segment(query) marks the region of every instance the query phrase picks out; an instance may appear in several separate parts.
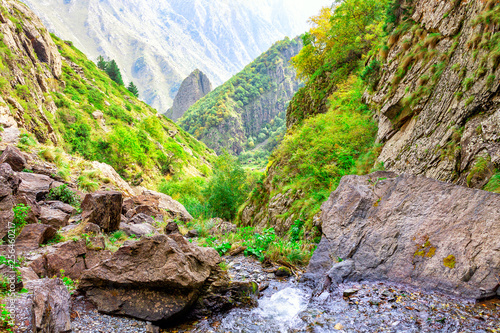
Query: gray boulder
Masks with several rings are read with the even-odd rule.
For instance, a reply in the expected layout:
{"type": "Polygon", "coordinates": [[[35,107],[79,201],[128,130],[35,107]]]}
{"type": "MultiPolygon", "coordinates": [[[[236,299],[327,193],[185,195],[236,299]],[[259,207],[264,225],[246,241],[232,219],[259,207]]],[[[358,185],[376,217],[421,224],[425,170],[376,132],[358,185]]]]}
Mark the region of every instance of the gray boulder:
{"type": "Polygon", "coordinates": [[[436,289],[466,297],[481,298],[496,294],[500,269],[500,194],[481,191],[421,177],[380,172],[367,176],[344,176],[337,189],[322,206],[322,221],[323,237],[309,264],[307,276],[318,281],[327,277],[333,283],[339,283],[345,280],[358,280],[362,279],[385,280],[408,283],[431,289],[436,289]],[[340,266],[336,262],[338,257],[348,261],[340,266]]]}
{"type": "Polygon", "coordinates": [[[46,278],[42,279],[32,280],[25,283],[25,288],[33,293],[31,310],[33,319],[32,322],[36,332],[45,333],[55,333],[70,332],[72,328],[70,316],[70,295],[66,287],[63,283],[61,279],[50,279],[46,278]]]}
{"type": "Polygon", "coordinates": [[[123,230],[128,236],[133,235],[137,236],[138,237],[143,237],[147,235],[152,234],[150,235],[158,234],[157,230],[151,225],[147,223],[135,224],[125,223],[121,223],[120,226],[120,230],[123,230]]]}

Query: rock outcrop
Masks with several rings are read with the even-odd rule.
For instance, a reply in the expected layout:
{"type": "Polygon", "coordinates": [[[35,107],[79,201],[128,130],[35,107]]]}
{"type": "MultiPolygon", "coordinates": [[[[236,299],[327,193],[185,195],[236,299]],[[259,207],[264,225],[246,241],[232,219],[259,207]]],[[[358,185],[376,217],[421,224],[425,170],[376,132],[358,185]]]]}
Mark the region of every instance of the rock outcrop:
{"type": "MultiPolygon", "coordinates": [[[[122,246],[111,258],[85,271],[81,279],[80,288],[85,292],[87,297],[95,303],[101,312],[118,315],[125,315],[149,321],[164,323],[172,322],[176,317],[187,312],[200,298],[203,290],[208,290],[212,284],[215,289],[217,284],[226,285],[225,291],[230,285],[213,277],[221,272],[218,264],[221,260],[217,252],[210,248],[202,248],[191,244],[179,234],[167,235],[158,235],[122,246]]],[[[252,284],[245,284],[251,286],[246,289],[252,289],[252,284]]],[[[231,300],[236,304],[238,299],[231,300]]],[[[245,294],[238,297],[244,298],[245,294]]]]}
{"type": "Polygon", "coordinates": [[[2,239],[6,236],[9,229],[9,223],[12,222],[14,216],[12,208],[14,207],[15,203],[15,195],[16,195],[21,181],[9,164],[4,163],[0,165],[0,239],[2,239]]]}
{"type": "Polygon", "coordinates": [[[190,106],[203,97],[212,91],[212,85],[208,77],[200,70],[196,69],[183,81],[177,93],[172,106],[166,113],[166,116],[175,121],[183,116],[190,106]]]}
{"type": "Polygon", "coordinates": [[[372,94],[365,93],[365,100],[379,110],[379,122],[378,141],[384,144],[379,160],[387,169],[395,172],[415,174],[481,189],[500,166],[500,104],[498,100],[500,68],[492,51],[497,45],[493,37],[500,31],[499,27],[482,18],[497,10],[495,1],[459,1],[420,0],[416,1],[400,1],[403,10],[410,10],[411,18],[405,23],[408,29],[396,29],[389,39],[387,58],[382,65],[377,83],[372,94]]]}
{"type": "Polygon", "coordinates": [[[324,278],[327,285],[348,280],[388,280],[413,284],[423,288],[436,289],[471,298],[483,298],[500,293],[498,277],[500,273],[500,204],[500,194],[468,188],[417,176],[403,175],[399,176],[388,172],[380,172],[365,176],[345,176],[337,189],[323,206],[321,215],[323,237],[311,260],[306,277],[318,281],[324,278]]]}

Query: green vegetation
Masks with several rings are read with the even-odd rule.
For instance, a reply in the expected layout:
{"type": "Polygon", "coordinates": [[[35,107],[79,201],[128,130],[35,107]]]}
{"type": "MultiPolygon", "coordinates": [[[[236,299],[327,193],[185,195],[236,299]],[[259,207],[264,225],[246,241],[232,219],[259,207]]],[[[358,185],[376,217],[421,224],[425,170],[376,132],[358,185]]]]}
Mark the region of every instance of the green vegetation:
{"type": "Polygon", "coordinates": [[[52,188],[46,197],[47,200],[57,200],[73,206],[75,207],[79,207],[80,205],[80,198],[76,193],[69,189],[68,189],[66,184],[64,184],[58,187],[52,188]]]}
{"type": "Polygon", "coordinates": [[[490,179],[487,185],[485,185],[484,190],[497,193],[500,193],[500,170],[496,170],[495,174],[490,179]]]}
{"type": "MultiPolygon", "coordinates": [[[[268,139],[276,141],[279,136],[284,132],[284,112],[271,124],[280,111],[284,111],[291,96],[288,96],[287,89],[282,88],[279,81],[274,78],[277,67],[287,67],[290,55],[297,54],[302,45],[295,39],[286,39],[274,44],[271,48],[260,56],[236,75],[190,107],[179,121],[180,126],[218,151],[225,149],[235,153],[240,153],[242,149],[251,150],[258,144],[268,139]],[[271,120],[263,122],[259,119],[254,120],[265,115],[254,114],[260,108],[272,108],[276,114],[270,115],[271,120]],[[251,119],[243,121],[245,116],[251,119]],[[238,132],[243,132],[242,139],[238,132]],[[277,98],[277,102],[273,98],[277,98]]],[[[286,80],[293,80],[294,73],[286,68],[285,72],[286,80]]],[[[272,144],[268,151],[273,148],[272,144]]]]}
{"type": "MultiPolygon", "coordinates": [[[[77,154],[88,160],[95,160],[109,164],[127,181],[132,182],[141,180],[148,184],[155,184],[164,176],[172,173],[200,175],[209,173],[210,167],[203,159],[210,162],[213,157],[206,147],[166,118],[158,116],[156,111],[135,98],[133,93],[112,80],[92,62],[74,47],[53,36],[54,41],[58,47],[61,54],[81,68],[85,76],[78,75],[73,67],[64,62],[62,79],[67,83],[64,91],[53,92],[52,97],[58,109],[51,120],[54,128],[61,138],[68,153],[77,154]],[[100,110],[104,115],[106,127],[91,114],[100,110]],[[169,135],[169,131],[177,132],[174,138],[169,135]]],[[[96,182],[85,176],[79,179],[80,187],[85,190],[96,190],[96,182]]],[[[112,62],[108,63],[101,58],[97,64],[102,67],[105,61],[105,69],[113,67],[112,62]]]]}
{"type": "Polygon", "coordinates": [[[15,228],[15,232],[16,238],[26,224],[26,219],[31,208],[30,207],[23,204],[17,204],[14,208],[13,206],[13,211],[14,215],[13,222],[15,228]]]}
{"type": "Polygon", "coordinates": [[[133,82],[130,82],[127,88],[134,96],[138,98],[139,96],[139,91],[138,89],[133,82]]]}
{"type": "Polygon", "coordinates": [[[4,329],[7,332],[13,332],[11,324],[13,320],[12,315],[8,309],[7,309],[5,304],[1,303],[0,304],[0,329],[4,329]]]}

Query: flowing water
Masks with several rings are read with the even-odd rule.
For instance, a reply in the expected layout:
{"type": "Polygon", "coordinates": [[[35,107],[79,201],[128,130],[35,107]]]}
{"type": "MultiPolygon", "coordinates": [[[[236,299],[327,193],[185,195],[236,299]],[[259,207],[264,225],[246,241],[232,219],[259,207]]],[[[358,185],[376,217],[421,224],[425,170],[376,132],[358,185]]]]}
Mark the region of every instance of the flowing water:
{"type": "Polygon", "coordinates": [[[399,285],[380,283],[351,283],[341,285],[334,290],[313,296],[313,291],[303,285],[291,282],[282,282],[274,281],[259,299],[257,307],[250,309],[234,309],[228,313],[200,321],[185,329],[176,327],[175,331],[204,333],[213,332],[251,333],[312,332],[316,333],[331,332],[491,332],[500,332],[500,301],[496,300],[483,304],[475,304],[469,301],[434,292],[423,292],[416,289],[399,285]],[[353,294],[348,297],[343,295],[346,290],[353,294]]]}

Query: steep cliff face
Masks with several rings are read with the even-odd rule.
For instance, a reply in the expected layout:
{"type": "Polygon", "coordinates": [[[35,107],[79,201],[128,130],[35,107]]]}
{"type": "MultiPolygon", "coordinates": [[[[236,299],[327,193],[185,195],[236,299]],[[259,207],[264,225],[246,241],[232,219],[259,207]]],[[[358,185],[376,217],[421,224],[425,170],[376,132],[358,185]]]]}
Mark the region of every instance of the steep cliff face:
{"type": "MultiPolygon", "coordinates": [[[[240,153],[246,148],[253,147],[262,131],[263,127],[274,119],[280,113],[286,110],[288,103],[301,85],[296,79],[295,71],[289,66],[289,60],[300,51],[302,44],[298,38],[292,40],[288,39],[277,43],[231,79],[200,100],[191,107],[179,121],[180,126],[192,134],[211,148],[219,152],[226,149],[236,154],[240,153]]],[[[270,134],[266,132],[261,135],[261,139],[267,138],[270,134]]]]}
{"type": "Polygon", "coordinates": [[[49,118],[57,108],[53,100],[47,94],[58,87],[62,72],[62,59],[50,35],[39,20],[25,5],[15,1],[5,1],[0,2],[2,9],[0,13],[0,29],[1,37],[0,46],[2,55],[0,64],[2,71],[0,79],[0,124],[5,132],[4,136],[10,140],[16,138],[20,129],[32,132],[40,142],[44,143],[50,140],[54,143],[59,142],[49,118]]]}
{"type": "MultiPolygon", "coordinates": [[[[400,173],[413,174],[495,192],[500,191],[500,127],[499,100],[500,6],[496,1],[421,1],[395,1],[385,21],[387,36],[381,38],[371,49],[363,52],[367,57],[358,75],[364,82],[362,99],[350,107],[352,113],[359,108],[370,106],[378,129],[373,148],[360,155],[355,153],[350,155],[355,161],[355,169],[343,169],[344,174],[355,173],[362,174],[370,171],[383,169],[400,173]]],[[[320,226],[318,205],[307,205],[325,199],[323,192],[334,190],[338,184],[335,174],[341,164],[333,158],[326,169],[321,169],[321,165],[302,161],[307,167],[300,171],[305,174],[317,169],[316,180],[329,179],[313,191],[303,185],[306,181],[293,176],[293,170],[300,170],[301,166],[297,161],[306,158],[297,153],[285,153],[292,147],[300,148],[302,132],[317,131],[318,135],[327,135],[318,123],[331,109],[328,103],[340,93],[339,85],[357,65],[347,62],[327,65],[330,70],[318,71],[294,97],[287,111],[288,132],[283,143],[272,157],[264,180],[241,211],[240,217],[243,225],[273,226],[281,232],[287,231],[295,219],[302,218],[310,222],[305,226],[320,226]]],[[[371,136],[370,125],[365,125],[365,135],[371,136]]],[[[362,59],[362,54],[353,53],[351,59],[362,59]]],[[[332,137],[339,137],[339,132],[331,132],[332,137]]],[[[315,154],[317,149],[310,148],[308,153],[315,154]]],[[[358,123],[353,129],[362,129],[358,123]]],[[[339,147],[344,148],[344,143],[338,142],[339,147]]],[[[338,146],[330,145],[333,152],[338,146]]]]}
{"type": "Polygon", "coordinates": [[[175,121],[184,115],[185,112],[197,101],[212,91],[212,85],[208,77],[204,73],[197,69],[190,74],[182,83],[176,96],[172,107],[167,111],[166,116],[175,121]]]}
{"type": "Polygon", "coordinates": [[[499,24],[500,8],[496,1],[425,1],[402,2],[402,9],[408,11],[411,16],[393,31],[383,52],[387,54],[387,59],[380,69],[381,75],[374,87],[374,93],[366,93],[366,101],[378,109],[379,122],[378,141],[384,144],[379,160],[388,170],[424,176],[477,188],[483,188],[500,165],[500,115],[499,106],[500,70],[499,65],[500,33],[499,24]]]}
{"type": "MultiPolygon", "coordinates": [[[[51,163],[58,159],[58,169],[52,173],[60,173],[62,178],[69,179],[73,165],[62,159],[62,150],[69,154],[76,154],[87,160],[107,163],[117,170],[123,178],[136,185],[156,186],[160,178],[168,174],[177,173],[181,175],[198,176],[208,174],[213,153],[174,123],[136,98],[125,88],[116,84],[90,60],[70,43],[49,34],[41,22],[27,6],[15,0],[2,0],[0,4],[0,54],[0,145],[17,144],[24,150],[32,150],[51,163]]],[[[104,176],[107,166],[89,165],[87,167],[104,176]]]]}

